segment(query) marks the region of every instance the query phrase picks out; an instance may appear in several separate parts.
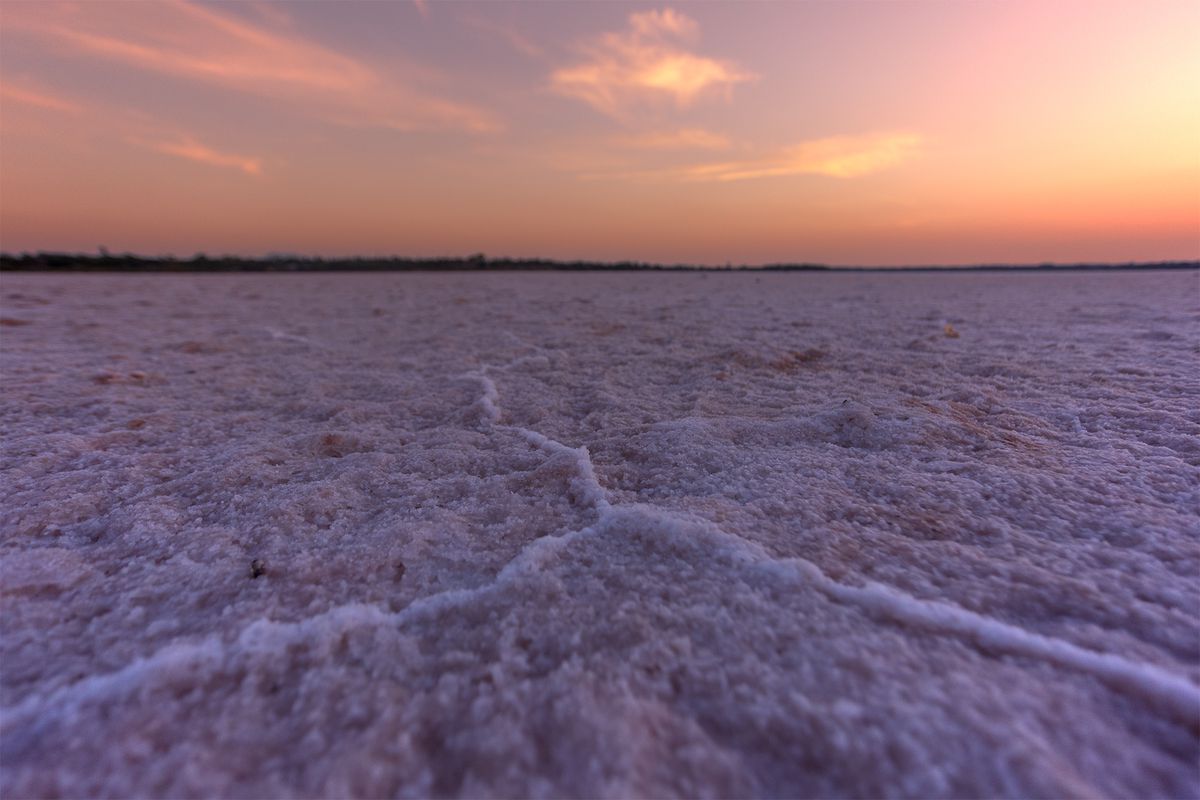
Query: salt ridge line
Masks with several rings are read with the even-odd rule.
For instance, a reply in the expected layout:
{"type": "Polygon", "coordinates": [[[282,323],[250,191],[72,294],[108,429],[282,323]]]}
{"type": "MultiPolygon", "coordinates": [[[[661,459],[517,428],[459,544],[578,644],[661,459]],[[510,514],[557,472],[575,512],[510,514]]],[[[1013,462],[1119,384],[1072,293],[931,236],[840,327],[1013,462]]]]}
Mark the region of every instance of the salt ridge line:
{"type": "Polygon", "coordinates": [[[32,694],[16,705],[0,709],[0,731],[9,734],[29,717],[35,718],[34,724],[44,723],[50,713],[64,718],[70,724],[84,706],[120,699],[144,691],[158,680],[177,680],[179,673],[217,674],[223,671],[236,671],[237,666],[231,663],[231,656],[261,653],[271,648],[302,641],[312,642],[316,634],[340,632],[362,624],[393,622],[395,616],[369,604],[346,604],[293,623],[281,623],[258,619],[244,627],[233,641],[226,645],[215,633],[191,642],[172,641],[147,656],[137,658],[129,664],[113,672],[90,676],[44,694],[32,694]]]}
{"type": "Polygon", "coordinates": [[[481,422],[489,426],[500,424],[501,412],[499,405],[499,395],[495,382],[486,374],[487,366],[482,369],[465,373],[463,377],[475,380],[481,385],[483,391],[481,397],[476,403],[482,408],[482,415],[481,422]]]}
{"type": "Polygon", "coordinates": [[[1088,673],[1115,688],[1139,695],[1160,710],[1195,729],[1200,729],[1200,688],[1186,678],[1150,663],[1135,661],[1115,654],[1088,650],[1065,640],[1047,636],[944,602],[919,599],[882,584],[871,581],[860,587],[848,585],[830,579],[812,562],[799,558],[773,562],[768,568],[790,567],[831,598],[907,625],[938,633],[958,635],[985,651],[1002,652],[1033,658],[1088,673]]]}
{"type": "MultiPolygon", "coordinates": [[[[596,525],[557,536],[540,537],[527,545],[503,567],[491,583],[471,589],[450,589],[417,599],[399,612],[387,612],[374,605],[353,603],[340,606],[294,623],[281,623],[260,619],[248,624],[228,646],[213,634],[191,643],[173,641],[111,673],[90,676],[42,695],[32,694],[17,705],[0,709],[0,730],[8,729],[28,716],[41,716],[51,709],[71,717],[90,700],[102,700],[138,690],[161,669],[193,669],[208,666],[214,671],[223,667],[231,654],[262,649],[262,634],[272,632],[274,640],[301,641],[329,620],[363,622],[363,616],[378,625],[388,624],[401,625],[407,621],[460,606],[503,586],[536,566],[541,557],[592,531],[596,525]]],[[[596,477],[586,447],[571,448],[538,432],[516,426],[498,425],[502,414],[497,386],[486,373],[490,366],[463,375],[481,385],[481,423],[488,427],[516,432],[532,444],[551,453],[568,452],[575,460],[583,483],[581,495],[595,507],[602,522],[612,507],[596,477]]]]}
{"type": "MultiPolygon", "coordinates": [[[[1062,639],[1050,637],[944,602],[920,599],[873,581],[859,588],[832,580],[815,564],[803,558],[776,560],[750,542],[706,523],[722,536],[754,552],[755,559],[770,565],[789,566],[830,598],[903,623],[939,633],[959,635],[983,649],[1012,653],[1087,672],[1116,688],[1134,692],[1189,725],[1200,729],[1200,688],[1190,680],[1149,663],[1135,661],[1113,654],[1089,650],[1062,639]]],[[[577,468],[600,517],[598,525],[554,538],[559,546],[600,526],[614,509],[596,475],[587,447],[572,448],[533,430],[512,426],[501,426],[516,431],[533,444],[551,452],[568,452],[576,457],[577,468]]],[[[485,390],[485,409],[494,408],[499,418],[499,392],[494,382],[483,372],[477,374],[485,390]]],[[[696,521],[659,509],[653,509],[655,515],[687,523],[696,521]]],[[[509,565],[521,560],[524,550],[509,565]]],[[[509,569],[505,566],[497,580],[509,569]]],[[[538,539],[525,549],[538,544],[538,539]]]]}
{"type": "MultiPolygon", "coordinates": [[[[1200,686],[1157,666],[1086,649],[1060,639],[1049,637],[943,602],[922,600],[875,582],[857,588],[830,579],[815,563],[799,558],[776,560],[754,543],[724,531],[708,521],[640,504],[613,505],[597,480],[586,447],[571,448],[540,433],[515,426],[495,426],[514,431],[545,451],[575,453],[583,481],[595,490],[591,498],[600,518],[593,525],[557,536],[540,537],[524,547],[488,584],[472,589],[451,589],[418,599],[399,612],[387,612],[372,604],[345,604],[297,622],[281,623],[259,618],[247,625],[228,646],[213,634],[193,643],[172,642],[114,672],[86,678],[43,695],[32,694],[16,706],[0,709],[0,727],[9,730],[29,716],[41,717],[49,710],[71,718],[89,701],[100,701],[139,691],[162,670],[172,673],[182,669],[230,669],[229,656],[275,651],[291,642],[311,642],[320,634],[335,634],[354,627],[396,625],[452,609],[488,595],[541,566],[542,559],[567,547],[572,541],[598,534],[625,515],[670,526],[673,533],[708,533],[730,546],[736,562],[766,574],[814,587],[835,601],[855,605],[873,614],[934,632],[961,636],[984,650],[1000,651],[1038,659],[1091,674],[1116,689],[1134,693],[1193,729],[1200,727],[1200,686]]],[[[480,370],[466,375],[479,381],[484,390],[485,425],[500,417],[499,394],[494,382],[480,370]]]]}
{"type": "Polygon", "coordinates": [[[93,675],[43,694],[32,694],[16,705],[0,709],[0,732],[9,732],[30,717],[41,720],[51,713],[71,721],[85,705],[116,701],[144,690],[156,680],[171,680],[170,676],[189,671],[211,674],[238,671],[233,658],[277,653],[296,643],[313,643],[361,627],[397,627],[455,609],[492,594],[542,568],[543,561],[576,540],[597,534],[624,515],[638,516],[652,521],[669,522],[673,528],[694,525],[714,532],[735,546],[734,557],[745,563],[751,563],[755,546],[703,523],[646,506],[634,505],[617,508],[611,507],[596,524],[557,536],[542,536],[527,545],[503,567],[492,582],[472,589],[450,589],[417,599],[398,612],[390,612],[370,603],[348,603],[294,622],[276,622],[262,617],[249,623],[227,645],[215,633],[191,642],[173,641],[115,671],[101,675],[93,675]]]}
{"type": "Polygon", "coordinates": [[[572,484],[580,497],[593,507],[602,517],[612,506],[603,487],[596,476],[593,463],[586,445],[574,448],[534,430],[518,426],[500,424],[502,413],[498,388],[487,372],[492,369],[506,370],[523,363],[546,360],[544,356],[518,358],[502,367],[483,366],[481,369],[465,373],[464,377],[479,382],[483,393],[477,403],[481,408],[481,424],[490,429],[514,432],[535,446],[547,452],[567,454],[574,462],[580,479],[572,484]]]}
{"type": "Polygon", "coordinates": [[[308,338],[300,335],[287,333],[276,328],[268,326],[263,326],[262,329],[269,334],[272,339],[276,340],[297,342],[317,347],[322,347],[308,338]]]}
{"type": "Polygon", "coordinates": [[[1189,726],[1195,726],[1200,708],[1200,687],[1159,667],[1085,649],[940,602],[917,599],[875,582],[858,588],[831,580],[814,564],[804,559],[775,560],[755,544],[723,531],[710,522],[638,504],[612,507],[597,524],[558,536],[541,537],[523,548],[489,584],[472,589],[453,589],[421,598],[398,612],[388,612],[372,604],[349,603],[295,622],[252,621],[227,645],[214,634],[192,643],[173,642],[115,672],[89,677],[43,695],[32,695],[16,706],[0,710],[3,727],[9,731],[32,717],[40,721],[51,713],[69,722],[87,705],[116,701],[145,690],[158,681],[175,682],[180,672],[218,673],[239,671],[238,658],[271,657],[300,642],[319,648],[355,628],[391,626],[398,627],[481,600],[542,569],[545,560],[577,540],[608,533],[608,528],[624,519],[663,526],[662,535],[708,535],[725,547],[732,564],[764,576],[815,588],[837,602],[854,605],[872,614],[937,633],[956,634],[985,650],[1031,657],[1091,674],[1114,688],[1142,697],[1157,709],[1189,726]]]}
{"type": "Polygon", "coordinates": [[[181,672],[197,672],[209,675],[239,670],[233,659],[261,654],[276,654],[297,643],[312,643],[334,638],[354,628],[392,626],[401,629],[405,624],[458,608],[499,590],[523,576],[540,568],[541,561],[573,540],[592,533],[596,525],[559,536],[544,536],[528,544],[502,569],[491,583],[470,589],[450,589],[420,598],[396,613],[368,603],[348,603],[294,622],[277,622],[262,617],[249,623],[227,645],[215,633],[190,642],[173,641],[113,672],[88,677],[45,693],[32,693],[17,705],[0,708],[0,739],[32,717],[36,724],[52,714],[71,722],[86,705],[116,701],[145,690],[157,680],[170,680],[181,672]]]}

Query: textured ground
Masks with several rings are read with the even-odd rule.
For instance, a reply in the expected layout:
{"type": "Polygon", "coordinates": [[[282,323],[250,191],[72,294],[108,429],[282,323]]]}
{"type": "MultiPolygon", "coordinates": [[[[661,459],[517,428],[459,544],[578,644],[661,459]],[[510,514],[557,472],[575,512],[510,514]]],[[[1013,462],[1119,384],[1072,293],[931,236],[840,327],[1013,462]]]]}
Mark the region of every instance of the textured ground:
{"type": "Polygon", "coordinates": [[[1200,286],[1196,272],[1132,274],[796,275],[621,274],[124,276],[2,276],[3,453],[0,462],[0,792],[5,796],[994,796],[1200,796],[1200,286]]]}

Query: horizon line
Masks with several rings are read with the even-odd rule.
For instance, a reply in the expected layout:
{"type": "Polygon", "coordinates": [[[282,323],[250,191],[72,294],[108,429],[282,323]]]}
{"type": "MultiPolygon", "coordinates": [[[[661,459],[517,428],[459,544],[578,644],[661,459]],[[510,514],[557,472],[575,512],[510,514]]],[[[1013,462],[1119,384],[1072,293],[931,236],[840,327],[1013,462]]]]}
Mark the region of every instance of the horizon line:
{"type": "Polygon", "coordinates": [[[178,257],[173,254],[145,255],[128,252],[112,254],[102,247],[99,253],[79,253],[44,250],[16,254],[0,251],[0,270],[46,271],[154,271],[153,264],[172,265],[172,269],[200,272],[264,271],[354,271],[354,265],[371,264],[364,271],[517,271],[524,269],[574,271],[852,271],[1075,270],[1170,268],[1200,268],[1200,258],[1102,262],[1092,261],[1055,261],[1021,262],[986,261],[970,263],[881,265],[786,261],[713,265],[678,262],[658,262],[627,259],[614,261],[511,256],[489,257],[484,254],[427,256],[377,255],[333,256],[271,253],[261,256],[226,254],[210,256],[200,251],[190,257],[178,257]]]}

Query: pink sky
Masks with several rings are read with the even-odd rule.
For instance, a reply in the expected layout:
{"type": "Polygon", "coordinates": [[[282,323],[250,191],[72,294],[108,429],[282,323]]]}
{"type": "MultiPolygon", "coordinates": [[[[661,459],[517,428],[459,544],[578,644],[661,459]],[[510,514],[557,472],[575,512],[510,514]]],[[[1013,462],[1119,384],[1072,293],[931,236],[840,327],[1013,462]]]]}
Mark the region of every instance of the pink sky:
{"type": "Polygon", "coordinates": [[[1200,259],[1200,4],[1193,2],[849,2],[633,4],[603,3],[67,3],[6,1],[0,5],[0,248],[157,253],[468,254],[705,263],[798,261],[873,264],[1200,259]]]}

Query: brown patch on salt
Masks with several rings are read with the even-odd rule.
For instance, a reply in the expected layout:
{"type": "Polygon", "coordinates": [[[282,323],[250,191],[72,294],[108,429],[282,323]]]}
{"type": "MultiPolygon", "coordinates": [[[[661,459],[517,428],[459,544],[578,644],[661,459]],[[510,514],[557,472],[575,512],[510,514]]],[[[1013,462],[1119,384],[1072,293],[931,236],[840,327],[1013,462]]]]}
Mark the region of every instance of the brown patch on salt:
{"type": "Polygon", "coordinates": [[[176,347],[180,351],[189,354],[209,354],[222,352],[223,348],[212,343],[199,341],[190,340],[181,343],[176,347]]]}
{"type": "Polygon", "coordinates": [[[364,442],[356,437],[337,433],[326,433],[318,440],[316,449],[319,455],[335,458],[340,458],[351,453],[365,451],[370,449],[364,442]]]}
{"type": "Polygon", "coordinates": [[[69,589],[93,574],[93,570],[82,556],[73,550],[53,547],[40,547],[21,551],[7,550],[0,559],[0,595],[53,596],[69,589]]]}
{"type": "MultiPolygon", "coordinates": [[[[955,401],[947,401],[942,408],[916,399],[909,399],[904,402],[908,405],[921,408],[937,416],[949,419],[956,423],[961,430],[976,437],[980,440],[990,442],[998,441],[1015,448],[1031,451],[1042,451],[1046,449],[1043,445],[1009,431],[988,426],[981,421],[989,414],[971,404],[955,401]]],[[[960,442],[967,444],[966,440],[959,438],[960,442]]],[[[942,434],[950,434],[950,431],[943,431],[942,434]]]]}
{"type": "Polygon", "coordinates": [[[143,371],[135,370],[124,375],[111,371],[100,372],[92,376],[91,380],[95,383],[102,385],[120,384],[144,386],[165,383],[161,375],[147,373],[143,371]]]}
{"type": "Polygon", "coordinates": [[[722,362],[722,372],[728,373],[733,365],[754,369],[767,369],[777,372],[788,373],[804,368],[813,368],[828,356],[828,352],[815,347],[811,347],[803,350],[769,351],[765,353],[739,348],[724,352],[716,356],[715,360],[722,362]]]}
{"type": "Polygon", "coordinates": [[[795,350],[769,362],[768,366],[775,371],[786,372],[792,372],[802,367],[810,365],[825,358],[828,353],[817,348],[809,348],[803,351],[795,350]]]}
{"type": "Polygon", "coordinates": [[[14,303],[15,305],[27,307],[35,305],[48,305],[50,301],[40,297],[25,294],[17,292],[6,294],[5,299],[14,303]]]}

